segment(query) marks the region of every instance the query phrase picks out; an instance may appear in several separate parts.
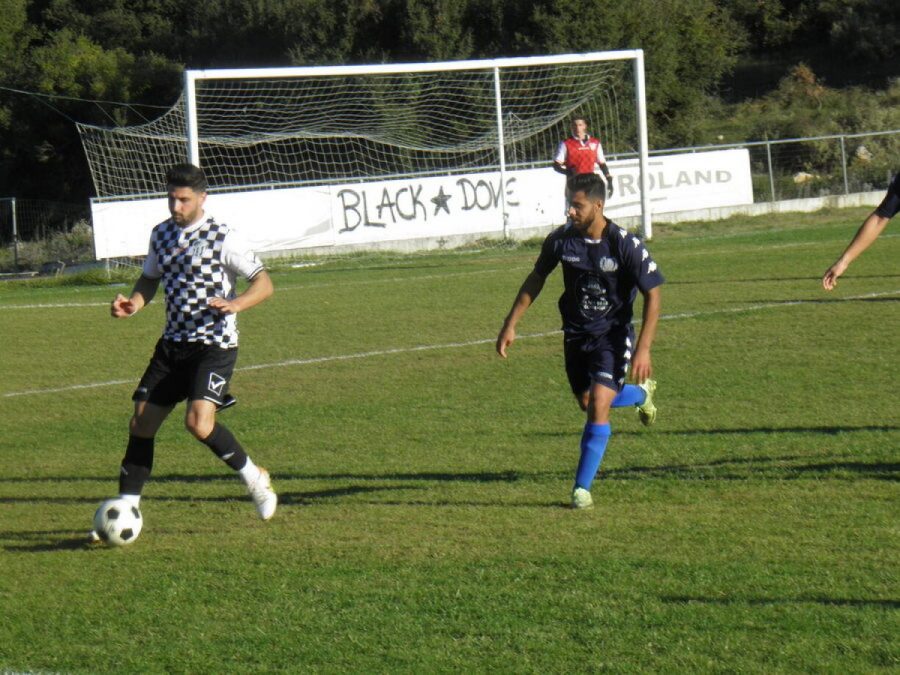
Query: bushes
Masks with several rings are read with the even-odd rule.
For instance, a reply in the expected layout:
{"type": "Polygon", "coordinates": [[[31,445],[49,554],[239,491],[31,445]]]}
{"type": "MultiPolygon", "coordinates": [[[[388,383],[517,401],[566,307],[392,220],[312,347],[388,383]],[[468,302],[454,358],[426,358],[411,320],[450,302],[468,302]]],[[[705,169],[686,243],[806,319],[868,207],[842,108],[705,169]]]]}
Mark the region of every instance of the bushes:
{"type": "MultiPolygon", "coordinates": [[[[18,260],[19,270],[39,270],[46,262],[61,261],[68,265],[76,263],[89,262],[94,260],[92,227],[87,220],[78,220],[70,230],[54,233],[47,239],[31,241],[19,241],[18,246],[18,260]]],[[[15,272],[15,251],[11,243],[0,251],[0,272],[15,272]]]]}

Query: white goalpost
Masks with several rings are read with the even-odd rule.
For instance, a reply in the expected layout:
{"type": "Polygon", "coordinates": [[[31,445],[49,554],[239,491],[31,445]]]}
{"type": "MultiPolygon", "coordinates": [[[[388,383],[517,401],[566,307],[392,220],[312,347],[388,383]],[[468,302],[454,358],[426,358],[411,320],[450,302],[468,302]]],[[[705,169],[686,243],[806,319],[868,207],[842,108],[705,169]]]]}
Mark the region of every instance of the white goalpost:
{"type": "Polygon", "coordinates": [[[329,191],[332,205],[317,209],[319,221],[328,210],[336,220],[331,227],[350,238],[365,230],[387,240],[392,229],[400,238],[442,236],[441,219],[457,208],[455,215],[473,221],[467,232],[488,231],[504,237],[533,221],[536,226],[563,219],[561,178],[549,171],[557,143],[568,135],[571,117],[587,117],[591,133],[600,138],[614,176],[629,171],[628,184],[617,185],[617,198],[630,207],[627,215],[638,216],[645,238],[652,235],[648,179],[648,156],[643,51],[628,50],[579,54],[432,63],[185,71],[183,99],[159,119],[144,125],[111,129],[78,125],[100,202],[160,195],[168,165],[187,160],[204,168],[210,180],[211,193],[231,194],[290,189],[329,191]],[[541,184],[552,184],[556,202],[529,200],[541,184]]]}

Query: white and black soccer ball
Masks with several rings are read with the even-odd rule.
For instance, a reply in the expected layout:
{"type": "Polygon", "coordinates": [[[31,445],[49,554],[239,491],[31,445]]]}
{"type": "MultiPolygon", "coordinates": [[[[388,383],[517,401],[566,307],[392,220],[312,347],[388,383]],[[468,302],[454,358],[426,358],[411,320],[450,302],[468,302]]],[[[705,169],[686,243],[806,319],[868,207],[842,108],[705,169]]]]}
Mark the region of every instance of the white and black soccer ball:
{"type": "Polygon", "coordinates": [[[138,508],[123,498],[115,498],[104,501],[95,512],[93,523],[94,530],[101,540],[109,545],[118,546],[129,545],[137,539],[141,531],[143,523],[142,514],[138,508]]]}

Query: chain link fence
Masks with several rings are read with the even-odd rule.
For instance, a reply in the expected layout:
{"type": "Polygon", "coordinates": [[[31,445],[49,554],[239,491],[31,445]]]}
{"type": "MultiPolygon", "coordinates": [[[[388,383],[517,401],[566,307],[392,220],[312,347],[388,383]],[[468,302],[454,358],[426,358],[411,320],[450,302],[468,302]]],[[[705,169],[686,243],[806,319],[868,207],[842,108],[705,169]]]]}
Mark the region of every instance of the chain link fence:
{"type": "MultiPolygon", "coordinates": [[[[900,170],[900,129],[875,132],[653,150],[650,155],[662,155],[746,147],[749,151],[755,203],[886,190],[893,174],[900,170]]],[[[35,272],[57,272],[67,265],[94,260],[89,205],[0,197],[0,274],[28,270],[35,272]]],[[[609,159],[624,159],[627,155],[617,155],[609,159]]],[[[552,154],[552,147],[548,152],[548,165],[552,154]]]]}
{"type": "Polygon", "coordinates": [[[0,198],[0,273],[12,273],[22,271],[53,271],[74,263],[93,261],[93,245],[89,205],[30,199],[0,198]]]}
{"type": "Polygon", "coordinates": [[[753,184],[754,202],[769,202],[882,190],[886,189],[892,176],[900,169],[900,130],[876,132],[692,147],[651,151],[650,155],[658,155],[745,147],[749,151],[753,184]]]}

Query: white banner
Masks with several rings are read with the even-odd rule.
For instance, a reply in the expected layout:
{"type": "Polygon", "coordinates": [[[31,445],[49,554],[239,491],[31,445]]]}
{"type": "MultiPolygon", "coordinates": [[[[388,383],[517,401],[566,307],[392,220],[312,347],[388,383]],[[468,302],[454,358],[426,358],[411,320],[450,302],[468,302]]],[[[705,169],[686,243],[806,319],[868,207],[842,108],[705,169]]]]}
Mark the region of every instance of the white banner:
{"type": "MultiPolygon", "coordinates": [[[[503,209],[505,205],[508,230],[551,226],[565,222],[564,177],[549,168],[507,172],[502,191],[500,172],[366,182],[329,186],[291,188],[210,194],[205,209],[219,220],[237,228],[258,252],[280,251],[416,239],[435,239],[455,235],[501,235],[504,229],[503,209]]],[[[648,172],[652,212],[660,213],[753,203],[748,150],[726,150],[651,158],[648,172]]],[[[92,202],[95,252],[97,259],[146,255],[151,228],[168,216],[166,197],[145,200],[92,202]]],[[[615,182],[614,196],[606,204],[606,214],[612,218],[640,215],[638,164],[636,160],[609,163],[615,182]]]]}

